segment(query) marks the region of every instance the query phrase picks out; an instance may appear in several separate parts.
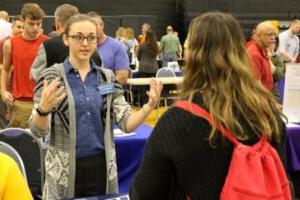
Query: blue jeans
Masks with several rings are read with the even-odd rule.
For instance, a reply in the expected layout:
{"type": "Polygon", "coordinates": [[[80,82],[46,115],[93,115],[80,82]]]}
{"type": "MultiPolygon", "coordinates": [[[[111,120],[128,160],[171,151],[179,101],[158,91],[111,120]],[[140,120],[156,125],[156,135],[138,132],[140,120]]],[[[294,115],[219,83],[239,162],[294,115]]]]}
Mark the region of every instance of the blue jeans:
{"type": "Polygon", "coordinates": [[[177,57],[176,52],[172,53],[173,52],[169,52],[167,53],[163,53],[162,56],[162,67],[166,67],[168,66],[168,62],[172,62],[177,61],[177,57]]]}

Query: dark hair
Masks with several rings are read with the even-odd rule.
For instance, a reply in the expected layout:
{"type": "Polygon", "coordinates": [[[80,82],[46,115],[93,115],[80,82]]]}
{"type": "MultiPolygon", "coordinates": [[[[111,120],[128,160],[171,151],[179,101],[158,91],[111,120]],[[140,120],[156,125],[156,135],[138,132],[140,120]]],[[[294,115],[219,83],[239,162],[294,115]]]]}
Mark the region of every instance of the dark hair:
{"type": "Polygon", "coordinates": [[[34,3],[25,3],[21,11],[21,17],[24,21],[27,17],[28,18],[31,20],[40,20],[44,18],[45,14],[43,10],[42,10],[38,4],[34,3]]]}
{"type": "Polygon", "coordinates": [[[256,22],[252,27],[252,28],[248,30],[249,31],[245,34],[245,38],[247,42],[251,40],[252,40],[253,36],[255,33],[256,28],[258,24],[256,22]]]}
{"type": "Polygon", "coordinates": [[[64,32],[67,36],[68,35],[71,27],[74,23],[85,21],[89,21],[90,22],[96,26],[96,24],[92,18],[84,14],[77,14],[79,15],[75,15],[69,18],[66,23],[64,27],[64,32]]]}
{"type": "Polygon", "coordinates": [[[279,46],[279,38],[278,35],[275,39],[275,46],[274,51],[276,52],[279,46]]]}
{"type": "Polygon", "coordinates": [[[156,34],[152,31],[147,31],[146,33],[145,44],[148,48],[151,56],[153,56],[153,58],[157,57],[157,56],[159,53],[159,47],[158,47],[156,34]]]}
{"type": "Polygon", "coordinates": [[[20,15],[16,15],[18,16],[14,16],[12,23],[13,24],[17,21],[21,21],[21,19],[20,15]]]}
{"type": "Polygon", "coordinates": [[[56,31],[56,27],[55,22],[54,22],[51,27],[52,27],[52,31],[56,31]]]}

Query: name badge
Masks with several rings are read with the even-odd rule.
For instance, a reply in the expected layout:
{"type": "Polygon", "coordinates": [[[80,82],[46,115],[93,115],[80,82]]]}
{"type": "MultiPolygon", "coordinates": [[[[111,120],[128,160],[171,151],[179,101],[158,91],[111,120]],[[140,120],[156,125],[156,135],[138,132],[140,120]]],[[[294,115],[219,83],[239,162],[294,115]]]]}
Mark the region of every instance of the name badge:
{"type": "Polygon", "coordinates": [[[103,95],[110,94],[115,92],[115,88],[113,83],[109,83],[111,84],[107,84],[98,86],[98,90],[101,95],[103,95]]]}

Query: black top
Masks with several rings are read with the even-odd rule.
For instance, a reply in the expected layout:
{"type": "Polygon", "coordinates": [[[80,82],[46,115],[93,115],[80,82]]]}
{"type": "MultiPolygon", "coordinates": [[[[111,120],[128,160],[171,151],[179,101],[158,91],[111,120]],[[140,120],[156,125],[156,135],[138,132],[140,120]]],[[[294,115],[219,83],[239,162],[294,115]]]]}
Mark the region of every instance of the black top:
{"type": "MultiPolygon", "coordinates": [[[[69,55],[69,47],[65,46],[65,45],[62,38],[62,34],[58,36],[55,36],[43,42],[43,44],[45,51],[47,60],[47,64],[46,66],[47,68],[51,66],[56,63],[62,63],[69,55]]],[[[98,66],[102,66],[102,61],[99,54],[97,48],[91,58],[98,66]]]]}
{"type": "Polygon", "coordinates": [[[154,57],[151,55],[149,47],[144,43],[145,44],[140,45],[139,49],[138,47],[137,57],[139,61],[139,72],[150,73],[156,73],[158,69],[158,65],[156,57],[154,57]]]}
{"type": "MultiPolygon", "coordinates": [[[[207,139],[211,130],[209,122],[205,120],[179,108],[170,108],[160,119],[147,142],[143,160],[130,190],[130,198],[133,200],[181,200],[185,199],[185,194],[189,194],[192,200],[218,200],[227,174],[233,150],[233,144],[219,132],[216,137],[215,148],[211,147],[207,139]]],[[[250,145],[257,143],[259,139],[246,124],[243,129],[247,131],[250,139],[242,143],[250,145]]],[[[273,142],[271,143],[277,150],[283,159],[282,146],[273,142]]],[[[204,108],[200,97],[197,97],[194,102],[204,108]]]]}

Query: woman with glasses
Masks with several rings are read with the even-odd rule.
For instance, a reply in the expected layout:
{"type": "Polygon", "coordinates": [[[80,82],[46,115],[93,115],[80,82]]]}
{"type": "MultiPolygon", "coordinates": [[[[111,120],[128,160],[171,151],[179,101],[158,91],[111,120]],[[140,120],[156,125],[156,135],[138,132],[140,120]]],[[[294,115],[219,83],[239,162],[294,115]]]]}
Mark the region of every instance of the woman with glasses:
{"type": "Polygon", "coordinates": [[[96,25],[92,19],[85,15],[77,15],[70,18],[66,24],[63,38],[65,45],[69,46],[69,56],[64,62],[45,69],[41,74],[38,80],[34,99],[35,107],[33,111],[30,127],[35,136],[45,136],[50,130],[50,142],[45,160],[46,172],[46,177],[43,194],[43,199],[61,199],[113,193],[118,193],[118,183],[115,148],[112,129],[113,123],[117,123],[123,131],[130,132],[139,126],[156,105],[160,95],[162,84],[152,80],[148,94],[149,100],[139,112],[132,113],[131,106],[125,101],[121,85],[116,82],[112,72],[95,65],[90,58],[97,45],[97,32],[96,25]]]}

